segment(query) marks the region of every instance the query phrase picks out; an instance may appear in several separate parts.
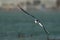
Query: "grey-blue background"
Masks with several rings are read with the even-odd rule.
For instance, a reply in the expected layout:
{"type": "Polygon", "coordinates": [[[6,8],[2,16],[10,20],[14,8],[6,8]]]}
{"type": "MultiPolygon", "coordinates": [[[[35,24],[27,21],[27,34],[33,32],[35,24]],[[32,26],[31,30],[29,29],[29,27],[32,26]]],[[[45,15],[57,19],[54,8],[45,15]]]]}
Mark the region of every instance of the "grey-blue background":
{"type": "MultiPolygon", "coordinates": [[[[34,23],[34,19],[31,17],[25,14],[21,11],[20,12],[15,10],[16,11],[0,11],[0,40],[41,40],[39,39],[43,40],[47,39],[46,38],[45,32],[43,30],[39,25],[34,23]],[[21,33],[22,33],[26,35],[26,37],[22,38],[18,38],[18,34],[21,33]],[[32,38],[28,36],[31,34],[33,34],[33,37],[32,38]]],[[[40,19],[40,20],[44,25],[49,32],[50,33],[49,37],[50,35],[50,38],[57,38],[55,39],[60,38],[60,12],[55,10],[56,11],[28,11],[29,13],[35,16],[39,19],[40,19]]]]}

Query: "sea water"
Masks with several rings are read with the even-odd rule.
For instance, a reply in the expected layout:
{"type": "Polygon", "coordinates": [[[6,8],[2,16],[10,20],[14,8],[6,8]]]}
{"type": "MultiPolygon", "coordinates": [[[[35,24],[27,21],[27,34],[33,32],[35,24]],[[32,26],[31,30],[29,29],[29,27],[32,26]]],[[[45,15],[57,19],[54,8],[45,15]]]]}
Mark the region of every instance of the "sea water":
{"type": "MultiPolygon", "coordinates": [[[[30,16],[25,14],[24,12],[20,11],[0,11],[0,40],[45,40],[46,39],[46,35],[44,31],[39,25],[34,23],[34,19],[30,16]],[[18,33],[19,35],[20,33],[25,35],[25,37],[18,37],[18,33]],[[31,36],[32,33],[32,38],[31,36]]],[[[55,39],[60,38],[60,12],[58,11],[28,11],[29,13],[33,15],[39,19],[40,19],[41,23],[42,22],[49,33],[49,37],[52,38],[57,38],[55,39]]]]}

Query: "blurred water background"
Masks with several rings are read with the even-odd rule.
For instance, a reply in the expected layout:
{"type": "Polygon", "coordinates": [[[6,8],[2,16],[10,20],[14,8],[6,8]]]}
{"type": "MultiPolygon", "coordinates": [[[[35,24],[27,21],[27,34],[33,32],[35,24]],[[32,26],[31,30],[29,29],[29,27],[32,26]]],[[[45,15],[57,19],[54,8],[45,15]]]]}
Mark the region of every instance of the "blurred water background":
{"type": "MultiPolygon", "coordinates": [[[[44,31],[39,25],[34,23],[34,19],[31,17],[25,14],[21,11],[0,11],[0,40],[45,40],[46,39],[46,35],[44,31]],[[18,34],[22,34],[26,37],[22,37],[18,38],[18,34]],[[31,35],[32,33],[32,37],[30,37],[31,35]]],[[[50,33],[49,36],[51,38],[59,39],[60,37],[60,12],[55,10],[56,11],[28,11],[29,13],[35,16],[39,19],[40,19],[40,20],[44,25],[49,32],[50,33]]]]}

